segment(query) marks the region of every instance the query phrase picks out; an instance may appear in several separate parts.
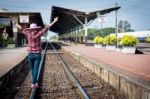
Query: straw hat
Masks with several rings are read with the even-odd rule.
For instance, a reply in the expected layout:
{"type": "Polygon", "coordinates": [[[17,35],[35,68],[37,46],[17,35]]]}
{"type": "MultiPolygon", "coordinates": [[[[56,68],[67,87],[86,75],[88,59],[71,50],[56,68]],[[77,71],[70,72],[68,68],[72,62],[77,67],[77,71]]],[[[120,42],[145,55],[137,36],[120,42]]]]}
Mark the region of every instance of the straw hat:
{"type": "Polygon", "coordinates": [[[37,24],[36,23],[32,23],[31,25],[30,23],[30,28],[26,28],[29,29],[37,29],[41,28],[41,26],[37,26],[37,24]]]}

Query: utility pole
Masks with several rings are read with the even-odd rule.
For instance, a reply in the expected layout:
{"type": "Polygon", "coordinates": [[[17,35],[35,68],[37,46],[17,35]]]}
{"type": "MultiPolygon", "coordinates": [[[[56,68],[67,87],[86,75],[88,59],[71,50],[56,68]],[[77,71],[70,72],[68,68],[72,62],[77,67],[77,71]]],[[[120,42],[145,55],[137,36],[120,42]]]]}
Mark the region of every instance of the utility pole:
{"type": "MultiPolygon", "coordinates": [[[[116,35],[117,39],[116,48],[118,48],[118,24],[117,13],[118,13],[116,9],[116,15],[115,13],[116,19],[116,35]]],[[[116,2],[116,8],[118,6],[116,2]]]]}
{"type": "Polygon", "coordinates": [[[103,29],[102,25],[102,21],[101,24],[101,32],[103,36],[103,32],[102,27],[103,29]]]}
{"type": "Polygon", "coordinates": [[[122,32],[124,32],[124,21],[122,21],[122,32]]]}

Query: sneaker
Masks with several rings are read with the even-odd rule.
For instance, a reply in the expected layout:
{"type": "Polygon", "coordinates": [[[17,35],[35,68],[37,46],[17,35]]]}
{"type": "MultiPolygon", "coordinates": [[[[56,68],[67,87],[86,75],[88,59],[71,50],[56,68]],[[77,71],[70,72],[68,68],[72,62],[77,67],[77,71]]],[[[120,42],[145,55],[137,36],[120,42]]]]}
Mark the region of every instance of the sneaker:
{"type": "Polygon", "coordinates": [[[36,87],[35,83],[34,85],[33,83],[31,86],[32,89],[35,89],[36,87]]]}
{"type": "Polygon", "coordinates": [[[38,85],[38,83],[35,84],[36,88],[40,87],[38,85]]]}

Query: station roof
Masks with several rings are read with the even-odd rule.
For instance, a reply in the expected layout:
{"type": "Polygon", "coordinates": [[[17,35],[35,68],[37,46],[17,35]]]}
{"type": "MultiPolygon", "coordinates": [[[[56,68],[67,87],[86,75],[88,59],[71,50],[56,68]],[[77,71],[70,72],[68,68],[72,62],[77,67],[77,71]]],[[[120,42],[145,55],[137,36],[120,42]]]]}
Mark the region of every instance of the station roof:
{"type": "Polygon", "coordinates": [[[0,18],[9,18],[15,16],[17,16],[19,18],[20,15],[29,15],[29,19],[30,23],[35,23],[41,26],[44,26],[42,18],[40,12],[13,12],[7,11],[5,12],[0,12],[0,18]]]}
{"type": "Polygon", "coordinates": [[[54,17],[58,16],[59,18],[58,22],[55,24],[54,25],[51,29],[51,31],[56,32],[60,34],[63,34],[69,31],[69,30],[74,28],[78,26],[82,26],[80,22],[77,20],[76,19],[74,16],[76,16],[84,25],[85,23],[85,17],[87,17],[87,20],[88,22],[96,18],[97,16],[97,12],[98,12],[102,15],[106,14],[119,9],[121,7],[113,7],[105,9],[100,10],[87,13],[85,12],[74,10],[60,7],[52,6],[51,19],[50,21],[53,22],[51,21],[55,18],[54,17]]]}

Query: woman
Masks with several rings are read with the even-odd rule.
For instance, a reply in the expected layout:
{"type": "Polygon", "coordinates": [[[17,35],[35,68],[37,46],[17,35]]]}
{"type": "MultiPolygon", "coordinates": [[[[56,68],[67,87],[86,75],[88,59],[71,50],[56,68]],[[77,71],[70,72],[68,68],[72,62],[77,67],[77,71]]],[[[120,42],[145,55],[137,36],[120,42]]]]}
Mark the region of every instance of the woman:
{"type": "Polygon", "coordinates": [[[55,23],[58,21],[58,17],[56,17],[52,23],[48,24],[45,28],[41,29],[41,26],[36,26],[38,25],[34,23],[30,24],[30,28],[22,28],[22,26],[21,26],[14,21],[13,22],[14,25],[21,30],[22,33],[26,36],[28,41],[28,45],[27,49],[29,53],[28,55],[28,59],[31,70],[32,76],[32,83],[31,88],[38,88],[38,84],[37,79],[38,71],[41,59],[41,49],[42,51],[41,44],[41,39],[40,39],[42,35],[48,31],[50,27],[52,27],[54,24],[55,23]]]}

